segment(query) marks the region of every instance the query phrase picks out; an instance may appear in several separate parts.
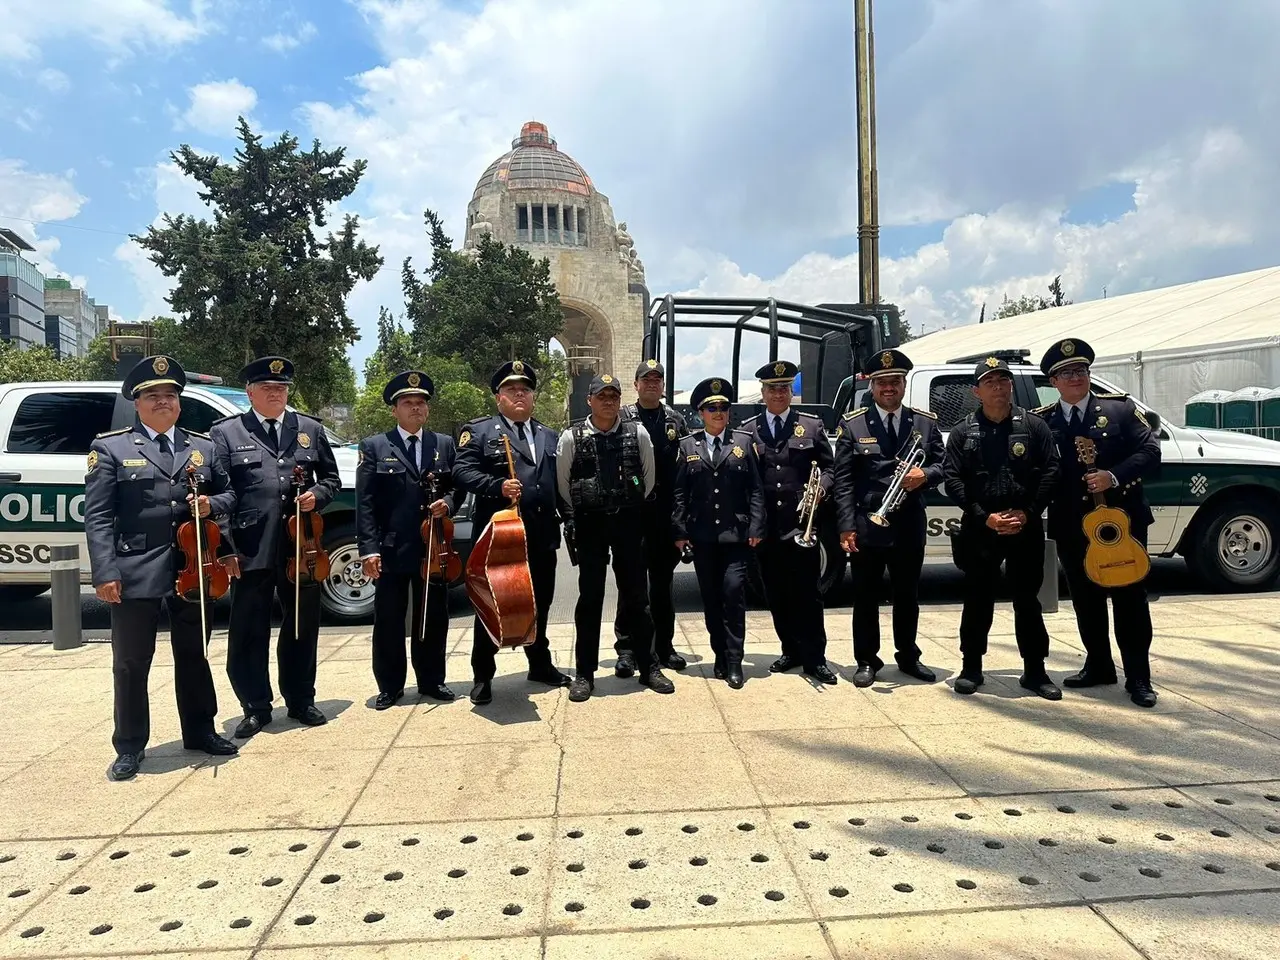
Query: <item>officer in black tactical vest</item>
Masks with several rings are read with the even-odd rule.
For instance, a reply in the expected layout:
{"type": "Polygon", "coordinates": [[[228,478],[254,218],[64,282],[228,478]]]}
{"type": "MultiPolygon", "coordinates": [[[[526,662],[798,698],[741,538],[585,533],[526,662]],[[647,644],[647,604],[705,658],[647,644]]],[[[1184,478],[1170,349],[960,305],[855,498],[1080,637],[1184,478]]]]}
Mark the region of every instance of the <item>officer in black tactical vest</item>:
{"type": "Polygon", "coordinates": [[[387,710],[403,697],[407,668],[405,649],[406,607],[411,607],[410,647],[420,696],[448,703],[456,698],[445,682],[446,642],[449,622],[447,584],[439,579],[430,582],[425,599],[422,566],[427,550],[420,530],[429,515],[444,519],[456,512],[460,497],[451,480],[456,448],[452,436],[425,430],[435,385],[426,372],[410,370],[393,377],[384,387],[383,400],[393,410],[398,426],[361,440],[356,475],[356,523],[360,555],[365,575],[376,584],[372,646],[373,672],[379,689],[374,709],[387,710]],[[424,634],[423,600],[427,603],[424,634]]]}
{"type": "MultiPolygon", "coordinates": [[[[675,613],[673,594],[673,574],[681,555],[675,548],[671,520],[673,506],[672,493],[678,444],[689,433],[683,416],[663,402],[665,386],[664,368],[656,359],[648,359],[637,366],[634,384],[638,402],[621,407],[621,419],[642,425],[652,441],[655,463],[655,479],[653,491],[643,506],[644,557],[647,579],[649,612],[653,623],[655,649],[659,665],[682,671],[687,665],[685,658],[674,650],[675,613]]],[[[629,613],[620,594],[615,619],[615,647],[618,657],[615,674],[623,678],[634,675],[636,667],[630,636],[629,613]]]]}
{"type": "Polygon", "coordinates": [[[239,575],[232,588],[227,673],[245,714],[233,736],[242,739],[252,737],[271,721],[273,696],[269,671],[272,601],[277,595],[284,613],[277,642],[279,685],[290,717],[309,727],[328,722],[315,705],[315,684],[320,613],[320,584],[311,581],[302,585],[295,605],[295,586],[286,573],[292,550],[286,522],[298,505],[303,512],[322,511],[342,488],[339,470],[322,423],[313,417],[285,409],[295,367],[284,357],[268,356],[251,361],[240,373],[253,407],[245,413],[216,421],[211,431],[219,468],[228,471],[235,496],[230,525],[238,556],[232,563],[239,575]],[[295,485],[295,466],[302,468],[305,486],[300,492],[295,485]]]}
{"type": "Polygon", "coordinates": [[[1106,505],[1120,508],[1129,515],[1131,536],[1145,549],[1152,514],[1142,483],[1161,462],[1160,444],[1141,411],[1126,394],[1097,394],[1091,390],[1090,367],[1095,355],[1092,347],[1081,339],[1069,338],[1052,345],[1041,360],[1041,368],[1061,395],[1059,400],[1037,410],[1054,433],[1061,463],[1060,481],[1049,509],[1049,534],[1055,539],[1069,585],[1072,603],[1087,658],[1081,671],[1063,680],[1065,686],[1078,688],[1116,683],[1117,678],[1110,648],[1107,603],[1109,593],[1114,610],[1115,631],[1131,700],[1141,707],[1153,707],[1158,700],[1150,679],[1149,651],[1153,631],[1144,582],[1107,590],[1092,581],[1083,571],[1087,542],[1083,529],[1083,517],[1094,508],[1094,494],[1104,495],[1106,505]],[[1095,470],[1088,473],[1075,445],[1077,438],[1091,439],[1096,455],[1095,470]]]}
{"type": "Polygon", "coordinates": [[[1043,665],[1050,645],[1038,596],[1044,574],[1045,535],[1041,517],[1057,483],[1058,457],[1051,433],[1042,419],[1012,404],[1013,378],[1006,362],[992,355],[976,366],[974,392],[982,407],[955,425],[947,441],[944,464],[945,492],[963,512],[960,528],[951,541],[956,562],[965,575],[965,596],[959,634],[963,665],[954,687],[957,693],[970,694],[983,684],[982,663],[993,618],[996,587],[1002,561],[1012,596],[1017,644],[1024,663],[1019,685],[1049,700],[1061,700],[1061,691],[1049,678],[1043,665]]]}
{"type": "Polygon", "coordinates": [[[770,665],[771,672],[784,672],[796,666],[822,683],[834,684],[838,681],[825,660],[826,639],[823,602],[819,586],[821,572],[816,519],[812,527],[813,546],[800,546],[795,537],[803,535],[807,520],[799,516],[799,506],[816,465],[818,472],[818,501],[826,498],[833,484],[833,455],[821,418],[791,409],[797,367],[792,361],[777,359],[756,370],[767,412],[744,421],[740,429],[750,434],[761,476],[768,531],[756,552],[773,623],[781,645],[781,656],[770,665]]]}
{"type": "Polygon", "coordinates": [[[628,612],[628,624],[640,683],[660,693],[674,693],[674,685],[662,673],[654,652],[652,623],[648,608],[644,570],[642,507],[654,485],[655,469],[652,441],[637,423],[619,419],[621,387],[611,374],[595,375],[588,389],[589,418],[563,431],[556,450],[558,492],[565,521],[565,537],[575,552],[579,573],[579,596],[575,610],[576,674],[570,688],[569,700],[582,703],[592,695],[598,660],[606,572],[611,556],[621,606],[628,612]]]}
{"type": "Polygon", "coordinates": [[[842,545],[851,556],[854,597],[852,628],[856,670],[853,683],[860,687],[870,686],[881,668],[879,608],[884,570],[889,569],[892,597],[892,616],[895,656],[900,672],[931,683],[937,675],[922,663],[917,638],[919,615],[918,587],[927,543],[925,492],[942,483],[944,448],[936,414],[903,406],[906,374],[914,365],[902,351],[888,349],[872,357],[866,368],[873,404],[844,415],[836,436],[835,489],[842,545]],[[904,472],[901,479],[902,503],[890,510],[883,500],[908,454],[918,450],[924,459],[904,472]]]}
{"type": "MultiPolygon", "coordinates": [[[[528,562],[536,604],[537,632],[535,642],[523,648],[529,665],[527,680],[555,687],[569,685],[570,678],[553,667],[546,627],[555,589],[557,558],[561,535],[556,486],[556,433],[532,417],[538,384],[536,370],[525,361],[515,360],[503,364],[490,379],[498,413],[470,421],[460,432],[453,478],[459,489],[475,495],[471,526],[477,538],[497,511],[509,507],[513,498],[518,498],[526,536],[528,562]],[[503,437],[510,443],[516,478],[511,480],[503,437]]],[[[478,617],[474,621],[471,663],[474,681],[469,700],[480,705],[492,702],[492,680],[496,671],[496,647],[478,617]]]]}
{"type": "Polygon", "coordinates": [[[673,522],[678,550],[691,545],[710,643],[715,654],[714,675],[736,690],[744,685],[742,662],[745,639],[745,578],[750,553],[767,533],[763,489],[749,433],[728,429],[734,390],[725,377],[702,380],[691,393],[691,403],[701,414],[705,426],[680,442],[675,474],[673,522]]]}
{"type": "MultiPolygon", "coordinates": [[[[154,654],[161,605],[167,607],[183,747],[213,755],[235,755],[238,747],[215,733],[216,694],[205,650],[200,607],[175,595],[176,576],[185,559],[176,542],[179,525],[193,518],[187,483],[187,465],[193,467],[199,483],[199,516],[224,515],[229,504],[227,475],[215,465],[212,441],[205,435],[176,428],[186,373],[174,358],[153,355],[140,361],[124,380],[121,393],[135,404],[135,426],[98,435],[90,446],[85,481],[84,523],[94,588],[99,599],[110,605],[114,690],[114,746],[117,756],[108,773],[112,780],[128,780],[137,774],[150,734],[148,678],[154,654]]],[[[224,540],[223,553],[231,552],[224,540]]]]}

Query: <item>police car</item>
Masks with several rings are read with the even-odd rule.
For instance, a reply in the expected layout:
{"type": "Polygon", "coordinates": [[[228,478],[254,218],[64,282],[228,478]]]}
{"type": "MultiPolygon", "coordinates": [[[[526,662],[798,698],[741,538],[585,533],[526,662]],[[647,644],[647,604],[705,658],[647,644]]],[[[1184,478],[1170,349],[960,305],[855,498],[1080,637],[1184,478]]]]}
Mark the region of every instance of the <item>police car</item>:
{"type": "MultiPolygon", "coordinates": [[[[1267,589],[1280,575],[1280,442],[1228,431],[1172,426],[1134,398],[1161,439],[1162,462],[1158,471],[1143,480],[1155,519],[1149,531],[1148,552],[1155,557],[1183,556],[1191,570],[1206,586],[1218,592],[1267,589]]],[[[904,404],[936,414],[944,434],[979,405],[972,393],[973,365],[990,354],[955,358],[945,364],[919,364],[908,373],[904,404]]],[[[1014,375],[1014,403],[1032,410],[1058,400],[1058,393],[1040,369],[1029,362],[1029,350],[993,351],[1007,361],[1014,375]]],[[[930,493],[927,556],[950,559],[949,532],[958,528],[961,513],[940,490],[930,493]]],[[[847,377],[832,404],[841,413],[871,404],[867,380],[847,377]]],[[[1096,373],[1091,379],[1096,393],[1123,393],[1096,373]]]]}
{"type": "MultiPolygon", "coordinates": [[[[79,545],[82,582],[92,582],[83,524],[85,464],[91,441],[100,433],[133,425],[136,409],[121,393],[117,382],[43,382],[0,384],[0,601],[24,600],[37,596],[49,588],[53,545],[79,545]]],[[[346,621],[364,619],[372,616],[374,587],[363,575],[355,533],[355,470],[358,453],[344,439],[328,434],[340,472],[343,489],[324,512],[324,544],[330,556],[331,574],[322,586],[322,605],[328,619],[346,621]]],[[[220,378],[189,373],[178,426],[206,434],[216,420],[250,410],[249,396],[241,389],[223,386],[220,378]]],[[[455,543],[465,562],[471,539],[468,502],[455,520],[455,543]]]]}

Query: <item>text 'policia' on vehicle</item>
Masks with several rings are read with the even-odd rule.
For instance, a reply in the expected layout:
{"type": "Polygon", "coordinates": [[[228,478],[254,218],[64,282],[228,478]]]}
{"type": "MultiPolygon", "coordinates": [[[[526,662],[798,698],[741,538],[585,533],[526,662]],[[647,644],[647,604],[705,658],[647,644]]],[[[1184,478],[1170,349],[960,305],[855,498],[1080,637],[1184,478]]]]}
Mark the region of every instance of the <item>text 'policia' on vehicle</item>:
{"type": "MultiPolygon", "coordinates": [[[[1268,589],[1280,575],[1280,442],[1222,430],[1176,427],[1134,398],[1160,439],[1162,464],[1144,484],[1155,520],[1148,532],[1148,554],[1161,557],[1182,556],[1198,579],[1215,592],[1268,589]]],[[[687,328],[733,331],[733,383],[738,383],[744,333],[768,337],[768,360],[777,360],[782,342],[799,345],[800,369],[794,407],[822,418],[831,439],[843,414],[867,405],[869,382],[859,373],[874,353],[895,346],[892,327],[880,306],[832,305],[813,307],[772,300],[716,300],[667,296],[652,302],[643,356],[660,359],[667,368],[668,399],[696,426],[697,412],[674,402],[676,341],[687,328]]],[[[973,365],[988,353],[916,365],[907,374],[903,405],[935,414],[944,435],[978,405],[973,393],[973,365]]],[[[1014,381],[1013,402],[1031,411],[1057,399],[1057,392],[1040,369],[1029,362],[1026,348],[993,351],[1010,366],[1014,381]]],[[[935,561],[951,560],[950,535],[959,528],[960,511],[940,489],[929,493],[926,555],[935,561]]],[[[824,501],[818,519],[824,593],[829,593],[842,579],[847,557],[839,546],[833,508],[824,501]]],[[[731,424],[737,425],[765,410],[757,396],[754,402],[734,403],[731,424]]],[[[1093,386],[1098,393],[1124,393],[1097,375],[1093,386]]]]}
{"type": "MultiPolygon", "coordinates": [[[[85,466],[91,443],[99,433],[131,426],[136,416],[132,403],[122,397],[120,381],[73,382],[69,381],[0,384],[0,600],[19,600],[36,596],[49,588],[53,546],[79,545],[82,583],[91,582],[84,528],[85,466]]],[[[362,620],[372,615],[374,586],[364,575],[355,538],[355,453],[345,440],[329,433],[342,481],[342,491],[325,510],[324,546],[330,558],[330,575],[322,585],[322,604],[327,620],[362,620]]],[[[218,377],[188,373],[179,427],[206,433],[215,421],[251,408],[245,390],[224,386],[218,377]]],[[[455,541],[465,559],[470,544],[471,528],[467,503],[455,518],[455,541]]]]}

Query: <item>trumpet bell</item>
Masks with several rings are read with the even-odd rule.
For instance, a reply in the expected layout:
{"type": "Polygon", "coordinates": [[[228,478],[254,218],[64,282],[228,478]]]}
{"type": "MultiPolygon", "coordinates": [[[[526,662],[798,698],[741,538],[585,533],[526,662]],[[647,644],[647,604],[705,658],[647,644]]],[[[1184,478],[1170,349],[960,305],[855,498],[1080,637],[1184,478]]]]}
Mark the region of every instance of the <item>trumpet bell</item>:
{"type": "Polygon", "coordinates": [[[883,516],[878,513],[874,513],[869,516],[869,520],[873,523],[881,527],[887,527],[890,525],[890,521],[887,517],[883,516]]]}

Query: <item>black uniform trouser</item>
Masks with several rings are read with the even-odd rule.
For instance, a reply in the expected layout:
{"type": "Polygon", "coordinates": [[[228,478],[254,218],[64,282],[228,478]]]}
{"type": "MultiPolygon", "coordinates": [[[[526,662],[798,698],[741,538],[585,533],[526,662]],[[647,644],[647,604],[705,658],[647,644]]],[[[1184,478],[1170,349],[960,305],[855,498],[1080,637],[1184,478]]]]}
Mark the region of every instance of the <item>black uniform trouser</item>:
{"type": "Polygon", "coordinates": [[[407,671],[405,647],[405,628],[406,608],[411,606],[410,655],[419,688],[439,686],[445,682],[446,642],[449,622],[447,588],[443,582],[432,582],[429,589],[425,638],[423,634],[423,581],[417,573],[389,573],[384,569],[375,583],[374,622],[372,637],[372,666],[379,693],[395,694],[404,689],[407,671]]]}
{"type": "MultiPolygon", "coordinates": [[[[647,585],[647,604],[653,630],[654,647],[659,661],[664,662],[674,651],[675,613],[673,595],[673,577],[680,558],[671,530],[671,508],[669,504],[656,506],[646,503],[643,514],[643,559],[647,585]]],[[[629,624],[631,615],[620,591],[615,619],[615,651],[620,656],[633,650],[632,629],[629,624]]]]}
{"type": "Polygon", "coordinates": [[[295,630],[295,585],[281,568],[246,571],[233,582],[229,632],[227,673],[245,714],[271,714],[273,697],[269,670],[271,622],[273,597],[277,593],[284,613],[277,640],[277,664],[280,691],[288,710],[295,711],[314,705],[320,606],[320,585],[314,582],[301,585],[298,605],[300,609],[300,628],[295,630]]]}
{"type": "Polygon", "coordinates": [[[818,548],[803,548],[791,539],[768,538],[755,549],[775,630],[780,640],[782,654],[796,660],[809,669],[825,665],[826,636],[823,603],[819,587],[821,564],[818,548]]]}
{"type": "Polygon", "coordinates": [[[892,627],[896,661],[900,666],[914,664],[922,655],[917,642],[919,615],[918,589],[925,552],[924,535],[917,540],[900,533],[891,544],[884,545],[858,544],[857,552],[851,554],[854,604],[852,618],[853,647],[857,664],[868,664],[878,671],[884,664],[879,655],[881,640],[879,613],[882,580],[885,569],[889,569],[892,607],[892,627]]]}
{"type": "Polygon", "coordinates": [[[598,668],[602,612],[605,590],[606,572],[611,560],[619,598],[618,607],[625,611],[631,651],[641,676],[646,675],[655,662],[654,628],[649,609],[646,585],[643,539],[639,510],[614,514],[584,513],[575,525],[577,538],[579,596],[575,608],[575,666],[578,676],[592,676],[598,668]]]}
{"type": "MultiPolygon", "coordinates": [[[[535,642],[523,647],[530,670],[549,669],[553,667],[546,630],[550,609],[554,596],[557,560],[557,550],[529,548],[528,560],[535,600],[537,625],[535,642]]],[[[471,663],[474,681],[478,683],[492,680],[496,672],[496,659],[497,648],[477,616],[474,621],[471,663]]]]}
{"type": "Polygon", "coordinates": [[[1041,667],[1048,652],[1049,640],[1038,595],[1044,575],[1045,535],[1040,524],[1030,524],[1017,534],[999,535],[985,527],[964,529],[958,536],[970,538],[964,584],[965,595],[960,627],[960,649],[965,659],[982,657],[987,650],[1001,563],[1005,564],[1005,577],[1012,595],[1017,646],[1025,664],[1041,667]]]}
{"type": "Polygon", "coordinates": [[[746,602],[745,585],[747,566],[751,548],[742,543],[724,544],[713,541],[693,543],[694,563],[704,610],[704,619],[717,665],[741,664],[744,655],[746,602]]]}
{"type": "Polygon", "coordinates": [[[124,599],[118,604],[110,604],[114,691],[114,729],[112,741],[118,754],[141,752],[148,743],[150,731],[148,679],[155,650],[160,609],[163,602],[168,608],[171,643],[174,661],[176,698],[183,740],[192,741],[214,731],[214,720],[217,709],[216,694],[209,665],[205,657],[199,606],[172,596],[162,599],[124,599]]]}
{"type": "MultiPolygon", "coordinates": [[[[1085,666],[1090,672],[1105,676],[1116,674],[1110,646],[1107,598],[1110,594],[1114,612],[1116,640],[1127,681],[1150,681],[1149,653],[1153,632],[1145,585],[1141,582],[1124,588],[1104,589],[1089,579],[1082,564],[1088,543],[1079,524],[1071,531],[1057,531],[1061,537],[1057,542],[1058,554],[1067,577],[1070,594],[1081,640],[1086,650],[1085,666]]],[[[1145,527],[1135,527],[1131,532],[1145,548],[1147,539],[1145,527]]]]}

